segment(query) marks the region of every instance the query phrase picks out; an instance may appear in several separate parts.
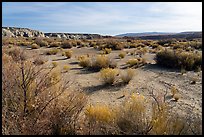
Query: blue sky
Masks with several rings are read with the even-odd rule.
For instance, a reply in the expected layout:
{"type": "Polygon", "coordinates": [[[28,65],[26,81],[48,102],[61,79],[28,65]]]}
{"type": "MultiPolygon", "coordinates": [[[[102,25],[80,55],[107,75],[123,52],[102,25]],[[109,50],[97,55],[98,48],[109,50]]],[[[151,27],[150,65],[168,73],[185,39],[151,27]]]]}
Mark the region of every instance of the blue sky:
{"type": "Polygon", "coordinates": [[[60,3],[52,2],[2,2],[2,26],[7,26],[22,27],[29,28],[46,32],[59,32],[82,33],[95,33],[105,35],[114,35],[124,33],[149,32],[155,31],[160,32],[171,32],[194,31],[202,31],[202,2],[58,2],[60,3]]]}

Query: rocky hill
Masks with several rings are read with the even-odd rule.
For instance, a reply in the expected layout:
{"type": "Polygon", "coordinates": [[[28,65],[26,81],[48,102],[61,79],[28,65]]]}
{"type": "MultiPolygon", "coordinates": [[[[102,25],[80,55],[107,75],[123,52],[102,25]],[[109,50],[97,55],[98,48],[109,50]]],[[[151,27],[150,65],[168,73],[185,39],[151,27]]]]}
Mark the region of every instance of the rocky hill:
{"type": "Polygon", "coordinates": [[[24,28],[10,27],[2,27],[2,37],[50,37],[48,38],[53,37],[59,38],[74,39],[92,39],[105,38],[110,36],[102,36],[98,34],[84,34],[68,33],[44,33],[40,31],[34,30],[32,30],[28,28],[24,28]]]}

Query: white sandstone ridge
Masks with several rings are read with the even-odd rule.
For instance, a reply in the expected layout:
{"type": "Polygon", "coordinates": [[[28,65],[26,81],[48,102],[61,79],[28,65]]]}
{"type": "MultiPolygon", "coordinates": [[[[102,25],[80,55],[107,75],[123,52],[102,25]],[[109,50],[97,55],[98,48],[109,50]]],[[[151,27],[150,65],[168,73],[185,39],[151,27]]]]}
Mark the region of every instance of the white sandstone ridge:
{"type": "Polygon", "coordinates": [[[45,37],[44,33],[40,31],[34,30],[32,30],[28,28],[24,28],[10,27],[2,27],[2,37],[45,37]]]}
{"type": "Polygon", "coordinates": [[[34,30],[32,30],[28,28],[24,28],[10,27],[2,27],[2,37],[49,37],[47,38],[53,37],[57,38],[74,39],[93,39],[112,37],[110,36],[104,36],[97,34],[84,34],[68,33],[44,33],[40,31],[34,30]]]}

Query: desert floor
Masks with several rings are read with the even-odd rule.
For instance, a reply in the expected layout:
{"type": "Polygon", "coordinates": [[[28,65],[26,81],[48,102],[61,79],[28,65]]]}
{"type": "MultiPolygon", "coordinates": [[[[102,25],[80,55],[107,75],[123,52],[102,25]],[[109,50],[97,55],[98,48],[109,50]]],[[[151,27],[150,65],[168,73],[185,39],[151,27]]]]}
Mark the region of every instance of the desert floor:
{"type": "MultiPolygon", "coordinates": [[[[164,68],[157,66],[155,60],[154,61],[155,54],[146,53],[143,57],[147,59],[148,64],[139,68],[135,69],[135,75],[128,85],[124,85],[119,83],[112,86],[104,86],[100,78],[100,72],[95,72],[89,71],[79,66],[77,57],[83,55],[89,54],[90,57],[95,56],[101,52],[91,47],[86,47],[78,48],[74,47],[71,49],[73,52],[71,59],[66,59],[66,57],[61,55],[61,51],[56,55],[45,55],[43,54],[45,50],[48,50],[48,48],[43,48],[31,50],[29,49],[25,49],[33,56],[41,56],[48,61],[44,64],[48,67],[52,67],[52,60],[58,63],[58,67],[62,69],[64,65],[70,66],[70,70],[62,75],[73,82],[69,89],[73,89],[71,90],[82,89],[89,97],[89,103],[94,104],[99,103],[115,105],[120,103],[132,93],[137,93],[142,94],[147,97],[153,89],[155,94],[161,93],[160,94],[162,98],[166,91],[167,93],[165,100],[172,106],[174,111],[182,115],[193,115],[202,116],[202,71],[199,72],[189,71],[182,75],[180,71],[178,70],[164,68]],[[175,85],[179,91],[180,98],[177,102],[171,97],[170,86],[175,85]],[[192,79],[196,79],[196,83],[191,85],[192,79]]],[[[108,56],[116,61],[118,67],[120,71],[124,71],[125,66],[126,66],[125,62],[130,59],[135,57],[132,55],[127,55],[122,59],[118,58],[118,54],[122,51],[112,51],[108,56]]],[[[124,49],[125,52],[131,49],[124,49]]]]}

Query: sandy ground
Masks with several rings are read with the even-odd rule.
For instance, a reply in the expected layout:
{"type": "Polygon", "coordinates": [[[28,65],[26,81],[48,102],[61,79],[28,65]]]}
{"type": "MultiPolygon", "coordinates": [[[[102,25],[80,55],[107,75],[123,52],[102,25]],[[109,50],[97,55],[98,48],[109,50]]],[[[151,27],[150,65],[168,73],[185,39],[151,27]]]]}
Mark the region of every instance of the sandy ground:
{"type": "MultiPolygon", "coordinates": [[[[129,84],[125,85],[117,84],[113,86],[104,86],[100,78],[99,72],[94,72],[88,71],[84,69],[77,64],[78,60],[77,61],[77,56],[89,54],[90,56],[94,56],[100,53],[100,51],[89,47],[77,48],[72,48],[73,54],[71,59],[67,59],[59,53],[56,55],[45,55],[41,54],[48,48],[43,48],[32,50],[28,50],[36,56],[36,53],[44,58],[48,60],[47,65],[51,65],[51,62],[54,61],[58,62],[58,67],[62,68],[65,64],[70,66],[70,70],[66,73],[63,73],[63,76],[75,82],[69,87],[73,89],[80,88],[89,96],[89,103],[93,103],[114,104],[120,103],[132,93],[136,92],[142,94],[146,96],[153,90],[155,94],[161,93],[162,96],[167,90],[166,100],[172,106],[174,106],[173,109],[180,114],[190,115],[193,114],[200,116],[202,116],[202,72],[197,72],[189,71],[183,75],[178,71],[171,69],[162,68],[156,65],[154,59],[155,54],[145,54],[144,57],[150,63],[140,68],[135,69],[136,74],[129,84]],[[177,103],[169,96],[171,95],[170,88],[171,85],[175,85],[179,91],[180,98],[177,103]],[[196,79],[196,84],[191,84],[191,81],[194,76],[196,79]],[[120,97],[124,95],[124,97],[120,97]]],[[[119,59],[118,54],[122,51],[112,51],[109,55],[111,59],[115,59],[118,65],[118,68],[122,71],[126,61],[131,58],[133,58],[133,55],[126,55],[124,59],[119,59]]],[[[135,50],[133,49],[126,49],[123,51],[131,50],[135,50]]]]}

